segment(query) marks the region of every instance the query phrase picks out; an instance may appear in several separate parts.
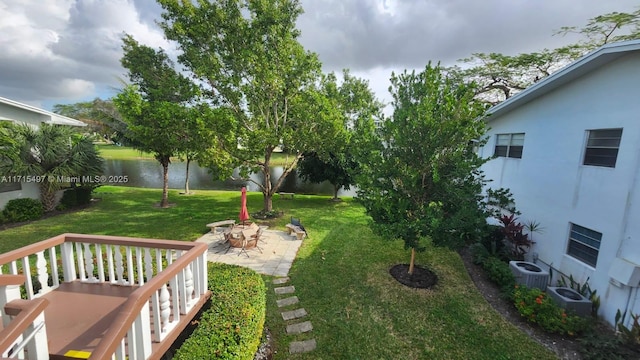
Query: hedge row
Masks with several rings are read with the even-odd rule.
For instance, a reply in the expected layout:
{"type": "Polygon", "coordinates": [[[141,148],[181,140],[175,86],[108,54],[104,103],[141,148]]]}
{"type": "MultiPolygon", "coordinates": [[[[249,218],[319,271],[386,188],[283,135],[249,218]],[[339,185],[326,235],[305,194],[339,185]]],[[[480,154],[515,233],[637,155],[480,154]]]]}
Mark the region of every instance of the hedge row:
{"type": "Polygon", "coordinates": [[[195,330],[176,352],[175,359],[191,360],[196,359],[252,359],[260,344],[265,320],[266,304],[266,287],[260,275],[252,270],[232,265],[216,263],[208,263],[208,284],[212,293],[210,308],[204,311],[195,330]]]}

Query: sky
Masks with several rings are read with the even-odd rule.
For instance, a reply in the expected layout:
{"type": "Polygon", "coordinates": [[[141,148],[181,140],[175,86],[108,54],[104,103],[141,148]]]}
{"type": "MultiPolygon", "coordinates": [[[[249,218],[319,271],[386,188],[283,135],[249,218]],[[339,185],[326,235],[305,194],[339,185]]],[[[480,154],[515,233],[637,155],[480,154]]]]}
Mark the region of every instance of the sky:
{"type": "MultiPolygon", "coordinates": [[[[557,47],[577,40],[576,36],[554,36],[554,31],[563,26],[582,26],[592,17],[611,12],[630,12],[640,8],[640,0],[395,0],[300,0],[305,12],[296,23],[302,34],[299,40],[306,49],[317,53],[325,71],[340,71],[348,68],[356,76],[367,79],[380,100],[389,102],[388,86],[391,73],[423,68],[429,61],[455,65],[457,60],[478,52],[497,52],[510,55],[557,47]]],[[[126,76],[126,70],[120,66],[122,35],[128,33],[141,43],[157,48],[162,48],[174,56],[179,51],[175,43],[167,41],[157,24],[162,10],[154,0],[0,0],[0,96],[50,110],[54,104],[68,104],[100,98],[106,99],[116,94],[126,76]]]]}

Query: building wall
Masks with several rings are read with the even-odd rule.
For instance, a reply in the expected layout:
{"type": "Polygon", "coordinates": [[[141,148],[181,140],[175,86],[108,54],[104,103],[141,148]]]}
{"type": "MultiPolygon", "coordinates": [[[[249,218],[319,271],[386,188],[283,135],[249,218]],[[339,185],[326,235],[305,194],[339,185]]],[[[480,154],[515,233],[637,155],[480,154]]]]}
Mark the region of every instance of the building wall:
{"type": "Polygon", "coordinates": [[[4,209],[8,201],[13,199],[20,198],[27,198],[39,199],[39,189],[37,183],[21,183],[21,190],[5,192],[0,192],[0,210],[4,209]]]}
{"type": "MultiPolygon", "coordinates": [[[[50,119],[46,115],[37,113],[20,108],[15,107],[4,103],[0,103],[0,119],[8,119],[29,124],[29,125],[38,126],[43,122],[50,119]]],[[[0,211],[4,208],[7,202],[12,199],[28,197],[30,198],[39,199],[39,190],[36,183],[21,183],[21,190],[4,192],[0,192],[0,211]]],[[[7,175],[9,174],[0,174],[0,178],[7,175]]],[[[32,174],[36,176],[40,174],[32,174]]]]}
{"type": "Polygon", "coordinates": [[[20,122],[24,122],[33,125],[38,125],[43,122],[44,122],[50,119],[46,115],[37,113],[20,108],[8,105],[9,104],[0,103],[0,119],[9,119],[20,122]]]}
{"type": "Polygon", "coordinates": [[[628,307],[635,313],[640,313],[640,301],[633,301],[638,294],[632,287],[610,285],[609,269],[616,256],[640,265],[640,193],[637,189],[640,175],[640,109],[638,85],[640,81],[640,53],[628,54],[499,117],[489,120],[488,142],[480,151],[482,156],[489,157],[494,153],[496,134],[525,132],[524,146],[521,160],[501,157],[489,161],[483,168],[492,188],[508,187],[514,195],[516,206],[522,213],[519,220],[523,223],[532,220],[540,222],[544,232],[532,235],[535,242],[532,252],[538,254],[539,263],[547,265],[582,282],[588,279],[591,287],[597,289],[602,301],[600,313],[612,324],[617,308],[623,311],[628,307]],[[588,129],[623,128],[622,136],[615,168],[582,165],[588,129]],[[570,229],[570,222],[603,233],[596,269],[566,254],[570,229]]]}

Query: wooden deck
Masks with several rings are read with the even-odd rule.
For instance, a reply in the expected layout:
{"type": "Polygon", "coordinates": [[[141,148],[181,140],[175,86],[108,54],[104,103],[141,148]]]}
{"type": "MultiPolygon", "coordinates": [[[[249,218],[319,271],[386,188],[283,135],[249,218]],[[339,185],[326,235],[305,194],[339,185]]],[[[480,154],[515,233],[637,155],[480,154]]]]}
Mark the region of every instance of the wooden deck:
{"type": "Polygon", "coordinates": [[[12,351],[20,351],[18,355],[30,360],[49,359],[69,359],[64,355],[71,351],[93,359],[160,359],[202,308],[211,295],[207,287],[207,244],[178,241],[84,234],[63,234],[0,255],[0,310],[0,316],[6,327],[0,326],[0,357],[12,351]],[[23,289],[22,297],[28,300],[21,300],[21,284],[23,289]]]}
{"type": "MultiPolygon", "coordinates": [[[[93,284],[77,281],[64,284],[42,297],[51,301],[45,312],[49,350],[52,359],[70,359],[64,356],[69,350],[92,352],[97,346],[103,335],[112,324],[127,298],[138,286],[123,286],[104,284],[93,284]]],[[[208,297],[203,297],[188,314],[181,317],[181,324],[163,342],[152,344],[154,358],[160,358],[187,325],[204,305],[208,297]]]]}

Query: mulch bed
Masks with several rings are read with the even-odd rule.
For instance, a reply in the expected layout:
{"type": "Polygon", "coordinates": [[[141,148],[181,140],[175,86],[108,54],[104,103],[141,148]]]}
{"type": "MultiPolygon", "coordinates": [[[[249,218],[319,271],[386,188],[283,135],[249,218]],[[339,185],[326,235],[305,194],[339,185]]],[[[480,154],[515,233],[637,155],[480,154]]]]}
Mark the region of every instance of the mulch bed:
{"type": "Polygon", "coordinates": [[[397,264],[390,268],[389,273],[399,282],[406,286],[417,288],[427,289],[432,287],[437,284],[438,278],[433,272],[426,268],[416,265],[415,264],[413,274],[408,274],[409,264],[397,264]]]}

